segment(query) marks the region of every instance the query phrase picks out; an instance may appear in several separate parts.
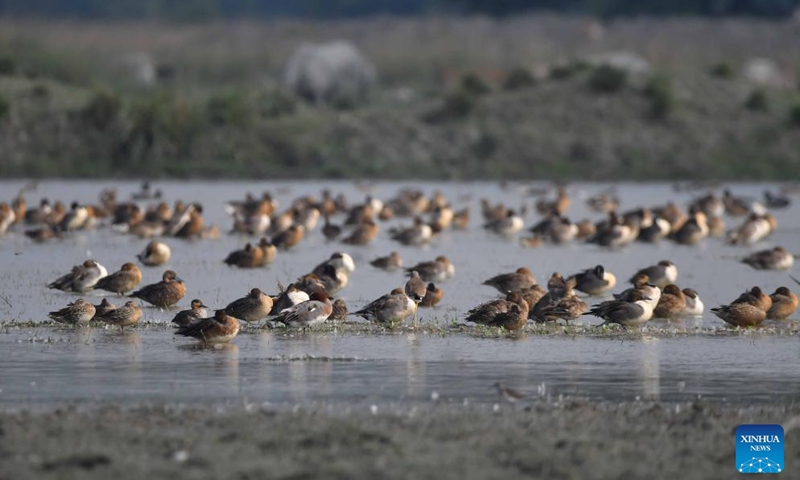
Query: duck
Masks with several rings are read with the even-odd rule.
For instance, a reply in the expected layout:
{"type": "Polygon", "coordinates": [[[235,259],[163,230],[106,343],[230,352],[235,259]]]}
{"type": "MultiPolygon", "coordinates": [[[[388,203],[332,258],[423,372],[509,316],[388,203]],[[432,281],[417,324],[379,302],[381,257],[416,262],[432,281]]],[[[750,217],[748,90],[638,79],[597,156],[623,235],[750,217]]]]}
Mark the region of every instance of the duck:
{"type": "Polygon", "coordinates": [[[585,315],[592,315],[603,319],[604,323],[599,326],[603,326],[612,323],[618,324],[625,329],[631,326],[636,326],[644,324],[652,318],[654,307],[660,299],[660,291],[657,287],[651,290],[657,293],[652,297],[645,296],[644,292],[639,290],[632,292],[629,298],[632,301],[626,301],[614,300],[603,302],[592,307],[585,315]]]}
{"type": "Polygon", "coordinates": [[[263,255],[260,264],[260,266],[268,265],[273,263],[277,257],[278,250],[277,248],[268,237],[262,237],[259,242],[258,247],[262,251],[263,255]]]}
{"type": "Polygon", "coordinates": [[[547,294],[547,290],[545,290],[542,286],[537,284],[530,287],[519,290],[518,292],[528,304],[530,308],[531,305],[535,306],[539,301],[543,297],[547,294]]]}
{"type": "Polygon", "coordinates": [[[762,240],[775,230],[777,224],[773,216],[769,214],[761,215],[754,213],[749,215],[743,224],[736,229],[729,231],[726,235],[726,243],[733,245],[752,245],[762,240]]]}
{"type": "MultiPolygon", "coordinates": [[[[321,283],[329,294],[334,294],[347,286],[349,282],[349,276],[344,271],[336,269],[331,263],[323,263],[315,268],[313,274],[316,278],[315,280],[321,283]]],[[[302,279],[297,281],[300,283],[302,279]]]]}
{"type": "Polygon", "coordinates": [[[188,239],[198,237],[203,233],[205,225],[204,219],[202,215],[203,211],[203,207],[198,204],[191,204],[186,209],[181,216],[178,217],[178,221],[169,227],[169,232],[173,237],[188,239]]]}
{"type": "Polygon", "coordinates": [[[172,270],[166,270],[162,276],[162,281],[157,283],[148,285],[129,295],[129,297],[138,298],[159,308],[166,308],[175,304],[182,299],[186,292],[186,288],[182,279],[172,270]]]}
{"type": "Polygon", "coordinates": [[[544,242],[544,237],[539,234],[535,234],[531,236],[522,237],[519,239],[519,243],[522,247],[529,248],[537,248],[541,246],[544,242]]]}
{"type": "Polygon", "coordinates": [[[616,284],[616,277],[610,272],[606,271],[602,265],[598,265],[593,268],[585,270],[568,278],[567,281],[574,279],[575,285],[575,289],[592,296],[599,296],[614,288],[616,284]]]}
{"type": "Polygon", "coordinates": [[[110,325],[120,327],[121,332],[124,328],[124,327],[136,324],[142,316],[142,308],[134,301],[127,301],[124,306],[112,309],[101,315],[97,315],[96,319],[104,322],[110,325]]]}
{"type": "MultiPolygon", "coordinates": [[[[708,217],[722,217],[726,210],[726,205],[724,200],[711,193],[696,199],[689,205],[689,209],[696,209],[703,212],[708,217]]],[[[726,191],[727,194],[731,193],[726,191]]]]}
{"type": "Polygon", "coordinates": [[[453,216],[452,225],[454,229],[459,230],[465,230],[468,228],[470,219],[470,212],[468,206],[458,211],[454,212],[453,216]]]}
{"type": "Polygon", "coordinates": [[[776,290],[770,297],[772,301],[772,305],[769,310],[768,309],[766,319],[783,320],[794,314],[798,306],[798,297],[786,287],[783,286],[776,289],[776,290]]]}
{"type": "Polygon", "coordinates": [[[404,245],[417,246],[429,243],[433,237],[433,229],[419,217],[415,217],[413,226],[393,231],[391,231],[391,238],[396,241],[404,245]]]}
{"type": "Polygon", "coordinates": [[[86,207],[75,202],[73,202],[70,207],[70,211],[64,214],[64,215],[58,223],[58,229],[63,232],[67,232],[82,229],[90,216],[86,207]]]}
{"type": "Polygon", "coordinates": [[[117,306],[111,303],[107,298],[103,298],[100,304],[95,305],[95,315],[93,319],[99,319],[97,318],[104,315],[108,312],[117,308],[117,306]]]}
{"type": "Polygon", "coordinates": [[[772,209],[779,209],[786,208],[791,205],[791,201],[789,197],[785,195],[781,194],[775,194],[768,190],[764,191],[764,198],[766,207],[772,209]]]}
{"type": "MultiPolygon", "coordinates": [[[[723,201],[725,209],[725,213],[735,217],[747,215],[751,210],[752,202],[742,198],[734,196],[727,188],[723,193],[723,201]]],[[[721,216],[720,214],[715,216],[721,216]]]]}
{"type": "Polygon", "coordinates": [[[367,320],[382,323],[387,323],[391,324],[403,321],[416,313],[417,307],[417,303],[408,296],[402,288],[396,288],[389,293],[378,298],[352,314],[361,316],[367,320]]]}
{"type": "Polygon", "coordinates": [[[655,265],[644,268],[636,272],[630,280],[633,283],[636,279],[636,277],[643,274],[648,276],[649,282],[660,288],[662,288],[669,284],[676,282],[678,275],[677,267],[670,261],[666,260],[662,260],[655,265]]]}
{"type": "Polygon", "coordinates": [[[333,305],[332,312],[328,320],[344,321],[348,317],[348,309],[346,304],[343,299],[339,298],[339,299],[334,300],[333,305]]]}
{"type": "Polygon", "coordinates": [[[601,223],[596,226],[596,234],[588,240],[591,242],[604,247],[619,248],[629,245],[639,236],[639,227],[638,220],[631,216],[624,218],[619,217],[615,212],[611,212],[607,221],[601,223]]]}
{"type": "Polygon", "coordinates": [[[205,318],[178,328],[175,333],[182,336],[194,338],[206,344],[213,344],[230,342],[238,334],[240,327],[238,319],[227,314],[222,310],[217,310],[213,318],[205,318]]]}
{"type": "Polygon", "coordinates": [[[440,282],[445,281],[453,277],[455,272],[454,266],[446,256],[441,255],[436,257],[433,261],[420,262],[412,267],[405,270],[408,272],[417,271],[422,280],[426,282],[440,282]]]}
{"type": "Polygon", "coordinates": [[[355,271],[355,263],[351,255],[345,252],[336,252],[331,255],[329,259],[317,265],[311,272],[317,274],[322,273],[325,266],[329,265],[335,268],[339,272],[348,276],[355,271]]]}
{"type": "Polygon", "coordinates": [[[526,267],[519,267],[516,271],[497,275],[483,282],[483,285],[491,286],[503,294],[507,294],[514,291],[519,291],[536,285],[536,280],[531,271],[526,267]]]}
{"type": "Polygon", "coordinates": [[[586,201],[587,206],[593,211],[599,213],[606,213],[617,210],[620,204],[618,196],[612,191],[608,192],[601,192],[588,198],[586,201]]]}
{"type": "Polygon", "coordinates": [[[311,294],[308,301],[303,302],[283,310],[273,319],[291,327],[298,327],[302,328],[311,327],[324,322],[330,317],[333,312],[333,304],[324,290],[320,290],[311,294]]]}
{"type": "Polygon", "coordinates": [[[273,306],[270,315],[276,315],[285,309],[306,301],[310,299],[309,294],[302,290],[296,285],[293,283],[288,285],[288,287],[284,288],[279,284],[280,294],[273,297],[273,306]]]}
{"type": "Polygon", "coordinates": [[[16,219],[16,213],[7,203],[3,202],[4,203],[0,203],[0,236],[4,235],[7,231],[10,226],[15,223],[16,219]]]}
{"type": "Polygon", "coordinates": [[[684,245],[694,245],[707,237],[710,231],[708,225],[706,214],[699,210],[690,211],[690,217],[679,230],[670,236],[676,243],[684,245]]]}
{"type": "Polygon", "coordinates": [[[292,224],[289,228],[274,237],[272,243],[279,249],[288,250],[295,246],[304,238],[305,230],[304,225],[292,224]]]}
{"type": "Polygon", "coordinates": [[[409,275],[409,279],[406,283],[404,289],[404,293],[416,303],[419,304],[424,298],[427,293],[427,286],[416,270],[412,270],[409,275]]]}
{"type": "MultiPolygon", "coordinates": [[[[666,205],[650,209],[656,217],[666,220],[670,225],[670,231],[667,233],[674,233],[678,231],[688,219],[687,215],[678,205],[673,202],[668,202],[666,205]]],[[[714,218],[719,216],[704,210],[701,206],[700,210],[704,211],[709,218],[714,218]]]]}
{"type": "Polygon", "coordinates": [[[684,310],[681,314],[685,315],[696,316],[701,316],[704,311],[704,305],[697,292],[691,288],[685,288],[681,291],[683,292],[686,305],[684,310]]]}
{"type": "Polygon", "coordinates": [[[787,251],[784,247],[778,246],[771,249],[762,250],[754,253],[742,259],[742,262],[749,265],[755,269],[762,270],[788,270],[793,266],[794,260],[794,255],[787,251]]]}
{"type": "Polygon", "coordinates": [[[264,265],[264,261],[265,251],[259,246],[254,246],[248,242],[243,249],[233,251],[225,258],[224,263],[230,266],[235,266],[239,268],[256,268],[264,265]]]}
{"type": "Polygon", "coordinates": [[[107,269],[95,260],[91,259],[85,261],[80,265],[74,266],[71,271],[48,284],[48,288],[61,290],[67,292],[85,293],[94,288],[99,281],[108,275],[107,269]]]}
{"type": "Polygon", "coordinates": [[[49,313],[48,316],[57,322],[62,323],[75,325],[76,324],[87,323],[94,318],[96,310],[94,305],[79,297],[75,302],[69,303],[67,307],[49,313]]]}
{"type": "Polygon", "coordinates": [[[642,226],[636,241],[651,243],[655,243],[667,237],[672,232],[672,226],[670,222],[658,215],[653,216],[649,226],[642,226]]]}
{"type": "Polygon", "coordinates": [[[564,244],[570,242],[577,237],[579,230],[578,226],[570,221],[567,217],[558,216],[553,218],[557,219],[557,221],[552,222],[546,236],[555,244],[564,244]]]}
{"type": "Polygon", "coordinates": [[[491,231],[496,234],[504,236],[511,236],[519,232],[524,226],[524,222],[521,216],[517,215],[513,208],[506,211],[506,216],[500,219],[488,222],[484,226],[484,228],[491,231]]]}
{"type": "Polygon", "coordinates": [[[654,310],[653,314],[655,318],[666,318],[678,316],[684,314],[687,305],[686,298],[681,289],[674,284],[668,284],[662,291],[662,293],[658,303],[654,310]]]}
{"type": "Polygon", "coordinates": [[[370,265],[376,268],[388,271],[394,271],[402,267],[403,263],[401,255],[396,251],[392,251],[389,255],[381,257],[376,258],[370,261],[370,265]]]}
{"type": "Polygon", "coordinates": [[[136,255],[137,259],[144,265],[149,267],[156,266],[160,266],[168,262],[171,257],[171,248],[165,243],[158,240],[153,240],[148,243],[144,250],[140,253],[136,255]]]}
{"type": "Polygon", "coordinates": [[[266,295],[258,288],[253,288],[247,295],[228,304],[223,310],[226,314],[247,322],[257,322],[263,319],[269,315],[273,308],[273,300],[270,296],[266,295]]]}
{"type": "Polygon", "coordinates": [[[505,298],[486,302],[473,308],[468,311],[464,321],[494,327],[502,327],[508,330],[519,330],[527,323],[529,307],[528,303],[524,300],[519,292],[510,292],[505,298]]]}
{"type": "Polygon", "coordinates": [[[649,282],[649,276],[644,273],[640,273],[635,275],[630,281],[632,287],[627,289],[622,292],[618,294],[613,294],[614,300],[630,301],[629,298],[632,293],[637,290],[640,290],[646,286],[649,282]]]}
{"type": "Polygon", "coordinates": [[[142,280],[142,272],[133,262],[127,262],[122,265],[120,270],[100,279],[94,286],[95,289],[108,291],[122,295],[135,289],[142,280]]]}
{"type": "Polygon", "coordinates": [[[575,279],[565,280],[559,272],[554,272],[548,282],[548,290],[546,294],[542,296],[530,311],[529,316],[534,320],[538,322],[553,321],[560,319],[567,321],[577,319],[585,312],[587,307],[585,303],[574,294],[575,279]]]}
{"type": "Polygon", "coordinates": [[[171,322],[180,327],[186,326],[208,317],[208,307],[204,305],[200,299],[193,299],[190,304],[190,309],[181,311],[177,313],[171,322]]]}
{"type": "Polygon", "coordinates": [[[552,201],[549,201],[545,199],[541,199],[536,202],[536,208],[539,213],[544,215],[552,213],[555,213],[562,216],[571,205],[571,198],[567,195],[564,187],[558,187],[557,190],[556,199],[552,201]]]}
{"type": "Polygon", "coordinates": [[[767,314],[765,310],[746,302],[735,302],[728,305],[724,305],[710,309],[714,314],[728,324],[739,327],[754,327],[760,325],[765,319],[767,314]]]}
{"type": "Polygon", "coordinates": [[[334,240],[340,236],[342,232],[342,226],[334,224],[330,222],[330,217],[326,214],[324,217],[324,222],[322,232],[326,240],[330,241],[334,240]]]}
{"type": "Polygon", "coordinates": [[[444,294],[443,290],[432,283],[428,283],[425,295],[419,305],[421,307],[433,307],[439,304],[442,299],[444,294]]]}
{"type": "Polygon", "coordinates": [[[346,237],[342,241],[342,243],[350,245],[367,245],[373,241],[376,238],[379,231],[379,226],[370,218],[369,218],[362,222],[346,237]]]}
{"type": "Polygon", "coordinates": [[[760,287],[755,286],[741,294],[733,303],[747,303],[766,312],[772,307],[772,298],[764,292],[760,287]]]}

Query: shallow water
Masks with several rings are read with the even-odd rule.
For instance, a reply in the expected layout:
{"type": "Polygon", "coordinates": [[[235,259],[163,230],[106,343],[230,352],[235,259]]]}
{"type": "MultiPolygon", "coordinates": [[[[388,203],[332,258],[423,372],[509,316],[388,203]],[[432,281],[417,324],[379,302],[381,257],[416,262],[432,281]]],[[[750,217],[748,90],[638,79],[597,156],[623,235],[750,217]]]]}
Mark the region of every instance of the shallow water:
{"type": "MultiPolygon", "coordinates": [[[[713,335],[724,324],[710,313],[679,325],[655,322],[651,333],[630,337],[554,333],[503,338],[481,338],[466,334],[409,333],[377,335],[344,331],[301,334],[254,330],[243,331],[230,348],[211,350],[191,348],[192,342],[174,339],[169,329],[143,327],[123,334],[98,328],[73,330],[47,326],[0,329],[0,358],[4,358],[0,380],[0,405],[10,406],[112,401],[309,402],[404,402],[429,401],[433,392],[450,401],[496,402],[492,383],[500,381],[534,395],[580,395],[615,400],[640,397],[674,400],[701,396],[723,400],[789,400],[800,394],[800,350],[794,321],[760,332],[744,335],[713,335]],[[694,333],[671,336],[669,332],[687,330],[694,333]]],[[[368,248],[326,243],[317,231],[291,252],[281,252],[273,266],[258,270],[236,270],[221,263],[229,251],[241,247],[247,239],[228,235],[217,241],[186,242],[168,238],[174,254],[168,265],[187,281],[188,292],[181,305],[185,307],[191,298],[201,298],[210,307],[222,307],[255,286],[274,293],[278,281],[286,284],[338,250],[350,252],[358,266],[341,295],[353,309],[405,282],[401,274],[373,270],[366,261],[397,249],[408,265],[446,253],[456,265],[456,278],[442,285],[446,297],[438,308],[421,312],[423,322],[449,323],[474,305],[496,297],[494,290],[479,283],[492,275],[527,265],[543,283],[554,270],[567,274],[601,263],[623,282],[637,269],[667,258],[678,264],[680,286],[696,288],[708,308],[730,301],[746,288],[757,285],[771,292],[780,285],[794,285],[785,273],[755,271],[735,260],[749,251],[781,244],[792,250],[800,238],[800,218],[797,207],[775,212],[780,228],[768,241],[750,248],[724,246],[717,238],[695,247],[637,244],[616,252],[581,244],[524,249],[513,242],[484,232],[480,227],[478,199],[482,197],[516,206],[523,200],[519,190],[486,183],[414,184],[429,193],[439,188],[458,208],[471,204],[473,219],[469,232],[448,232],[427,247],[403,247],[389,240],[385,232],[368,248]]],[[[148,241],[103,230],[79,233],[61,242],[37,245],[15,232],[0,239],[0,320],[43,321],[47,313],[77,298],[43,286],[87,258],[95,258],[112,271],[133,258],[148,241]]],[[[346,193],[352,203],[365,196],[350,183],[190,183],[159,183],[170,202],[177,198],[204,203],[206,222],[229,228],[222,202],[270,189],[284,206],[299,194],[318,193],[324,186],[346,193]]],[[[661,204],[671,198],[684,204],[696,194],[675,192],[666,184],[627,184],[618,186],[623,209],[661,204]]],[[[30,205],[42,197],[94,202],[103,184],[47,181],[27,196],[30,205]]],[[[599,219],[601,215],[590,212],[580,199],[608,186],[576,183],[569,188],[574,200],[569,217],[599,219]]],[[[766,185],[735,185],[735,194],[759,197],[766,185]]],[[[174,313],[146,308],[145,320],[166,323],[174,313]]],[[[403,184],[377,184],[373,193],[389,199],[403,184]]],[[[22,183],[1,182],[0,200],[10,200],[22,183]]],[[[144,284],[158,281],[164,268],[144,269],[144,284]]],[[[139,187],[137,183],[116,183],[122,200],[139,187]]],[[[382,226],[409,224],[409,219],[399,219],[382,226]]],[[[599,324],[594,317],[583,317],[583,324],[599,324]]],[[[538,216],[529,213],[527,223],[532,226],[538,216]]],[[[729,228],[742,220],[726,218],[729,228]]],[[[89,295],[96,304],[101,293],[89,295]]]]}

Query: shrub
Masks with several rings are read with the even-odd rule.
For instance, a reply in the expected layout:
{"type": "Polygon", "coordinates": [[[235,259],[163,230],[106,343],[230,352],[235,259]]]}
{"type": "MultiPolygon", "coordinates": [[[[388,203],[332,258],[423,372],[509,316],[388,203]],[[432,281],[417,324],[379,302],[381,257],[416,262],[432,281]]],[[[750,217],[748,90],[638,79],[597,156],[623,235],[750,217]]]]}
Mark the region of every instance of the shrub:
{"type": "Polygon", "coordinates": [[[31,87],[30,93],[33,98],[41,100],[45,100],[49,99],[51,94],[50,89],[47,85],[43,84],[36,84],[31,87]]]}
{"type": "Polygon", "coordinates": [[[297,107],[297,99],[289,92],[281,88],[273,88],[264,91],[258,94],[256,99],[257,111],[264,118],[276,118],[286,115],[290,115],[294,113],[297,107]]]}
{"type": "Polygon", "coordinates": [[[103,89],[94,93],[87,104],[80,112],[81,117],[85,123],[99,130],[104,129],[116,119],[122,107],[122,103],[119,95],[111,91],[103,89]]]}
{"type": "Polygon", "coordinates": [[[589,65],[581,61],[574,61],[569,63],[551,66],[548,76],[550,79],[559,80],[567,79],[587,69],[589,65]]]}
{"type": "Polygon", "coordinates": [[[675,97],[673,91],[671,79],[667,76],[663,75],[657,75],[650,78],[644,88],[643,93],[650,101],[650,109],[649,114],[654,118],[661,119],[665,118],[671,114],[675,105],[675,97]]]}
{"type": "Polygon", "coordinates": [[[792,125],[796,126],[800,126],[800,100],[796,100],[790,109],[789,114],[789,120],[792,125]]]}
{"type": "Polygon", "coordinates": [[[744,103],[744,107],[749,110],[756,111],[765,111],[769,110],[768,99],[766,93],[763,89],[758,88],[753,90],[746,99],[744,103]]]}
{"type": "Polygon", "coordinates": [[[729,63],[725,62],[721,62],[712,66],[709,70],[709,74],[714,77],[726,79],[732,78],[734,73],[733,67],[729,63]]]}
{"type": "Polygon", "coordinates": [[[10,116],[11,106],[9,99],[4,95],[0,94],[0,119],[5,119],[10,116]]]}
{"type": "Polygon", "coordinates": [[[536,84],[536,79],[529,70],[523,67],[517,67],[510,71],[508,76],[505,81],[504,86],[505,89],[510,91],[528,88],[536,84]]]}
{"type": "Polygon", "coordinates": [[[214,94],[209,98],[206,109],[209,121],[214,124],[221,125],[243,125],[249,122],[251,113],[248,100],[241,92],[232,90],[214,94]]]}
{"type": "Polygon", "coordinates": [[[468,73],[463,76],[461,80],[461,89],[468,94],[473,95],[483,95],[488,93],[492,90],[487,83],[479,76],[473,73],[468,73]]]}
{"type": "Polygon", "coordinates": [[[465,117],[469,115],[473,109],[476,103],[476,97],[467,92],[463,89],[459,89],[445,96],[443,99],[442,105],[426,114],[422,119],[429,123],[438,123],[457,119],[465,117]]]}
{"type": "Polygon", "coordinates": [[[622,69],[608,65],[601,65],[593,69],[589,81],[589,86],[594,90],[603,93],[614,93],[619,91],[624,88],[627,82],[628,76],[627,72],[622,69]]]}
{"type": "Polygon", "coordinates": [[[6,56],[0,56],[0,75],[13,75],[16,71],[16,64],[13,58],[6,56]]]}

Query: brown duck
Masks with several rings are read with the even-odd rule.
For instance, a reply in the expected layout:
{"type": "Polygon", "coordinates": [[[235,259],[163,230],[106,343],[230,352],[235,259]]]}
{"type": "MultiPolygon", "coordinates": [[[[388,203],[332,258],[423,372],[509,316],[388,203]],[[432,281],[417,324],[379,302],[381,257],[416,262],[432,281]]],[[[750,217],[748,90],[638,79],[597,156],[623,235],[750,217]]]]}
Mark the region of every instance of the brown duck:
{"type": "Polygon", "coordinates": [[[134,263],[128,262],[123,264],[120,270],[109,275],[99,280],[94,287],[96,289],[108,291],[122,295],[135,289],[142,279],[142,274],[140,269],[134,263]]]}
{"type": "Polygon", "coordinates": [[[171,270],[166,270],[162,277],[162,281],[157,283],[148,285],[128,296],[138,298],[155,306],[161,308],[166,308],[175,304],[182,299],[186,292],[186,288],[182,279],[179,278],[175,272],[171,270]]]}

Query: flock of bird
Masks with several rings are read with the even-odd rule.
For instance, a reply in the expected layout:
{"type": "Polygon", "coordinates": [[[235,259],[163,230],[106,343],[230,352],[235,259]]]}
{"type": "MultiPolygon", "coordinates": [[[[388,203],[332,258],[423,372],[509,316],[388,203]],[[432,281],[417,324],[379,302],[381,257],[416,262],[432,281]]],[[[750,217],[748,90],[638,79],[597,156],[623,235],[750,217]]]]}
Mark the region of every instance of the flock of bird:
{"type": "MultiPolygon", "coordinates": [[[[369,195],[362,204],[350,205],[343,195],[323,191],[319,199],[309,194],[296,199],[283,211],[269,192],[224,204],[232,220],[231,234],[258,237],[222,260],[234,268],[259,268],[274,262],[280,251],[294,248],[317,230],[328,240],[354,247],[370,244],[379,234],[382,223],[396,217],[411,218],[409,225],[387,229],[389,237],[403,245],[425,245],[445,230],[466,230],[471,219],[468,207],[457,212],[439,191],[428,197],[419,190],[405,189],[385,202],[369,195]]],[[[346,286],[356,266],[351,255],[339,251],[294,282],[270,295],[257,288],[212,314],[200,299],[191,300],[191,308],[175,314],[176,333],[209,343],[230,341],[239,332],[240,322],[263,322],[305,328],[355,315],[374,322],[392,324],[410,319],[418,323],[418,308],[436,306],[445,294],[439,285],[455,275],[455,265],[445,256],[404,268],[400,253],[392,252],[369,262],[373,268],[405,271],[408,277],[404,286],[394,289],[352,313],[337,293],[346,286]]],[[[589,307],[587,298],[608,296],[617,285],[616,276],[600,264],[566,277],[554,272],[543,288],[526,266],[486,279],[482,284],[498,290],[504,297],[478,305],[466,312],[465,322],[515,330],[533,322],[573,321],[586,314],[626,328],[643,324],[651,319],[703,315],[704,305],[695,289],[677,287],[678,268],[666,259],[641,270],[630,278],[631,287],[589,307]]],[[[685,211],[673,203],[619,213],[619,201],[612,191],[602,192],[586,200],[589,208],[608,216],[597,222],[572,222],[566,215],[572,201],[562,186],[553,198],[541,198],[533,204],[542,217],[518,242],[524,247],[582,241],[610,248],[622,248],[635,241],[656,242],[665,239],[692,246],[707,237],[724,237],[729,244],[750,246],[774,232],[778,224],[769,209],[789,207],[789,196],[767,192],[763,202],[736,197],[726,190],[722,196],[711,194],[696,198],[685,211]],[[725,232],[724,216],[745,218],[740,225],[725,232]]],[[[147,184],[129,201],[118,201],[115,189],[104,190],[97,205],[72,204],[70,211],[62,203],[41,199],[36,207],[28,208],[23,190],[9,203],[0,203],[0,235],[21,230],[37,243],[62,238],[77,230],[109,227],[115,232],[153,239],[135,258],[144,267],[160,267],[168,262],[172,253],[166,237],[218,239],[222,230],[205,223],[202,204],[177,202],[171,207],[147,184]]],[[[162,309],[173,307],[188,293],[185,283],[173,270],[163,271],[162,281],[141,287],[142,271],[133,260],[111,273],[96,260],[87,260],[48,285],[49,288],[82,294],[97,290],[130,297],[162,309]]],[[[721,319],[734,326],[757,326],[767,319],[786,320],[798,307],[798,297],[783,285],[770,296],[755,286],[730,303],[710,310],[721,319]]],[[[105,298],[98,306],[80,298],[49,316],[55,321],[77,325],[96,320],[121,328],[138,323],[143,308],[133,299],[118,307],[105,298]]],[[[516,239],[525,227],[525,207],[518,210],[481,200],[483,227],[489,232],[516,239]]],[[[740,260],[756,269],[788,270],[793,265],[794,255],[780,246],[750,254],[740,260]]]]}

